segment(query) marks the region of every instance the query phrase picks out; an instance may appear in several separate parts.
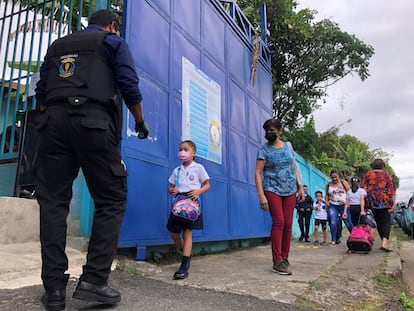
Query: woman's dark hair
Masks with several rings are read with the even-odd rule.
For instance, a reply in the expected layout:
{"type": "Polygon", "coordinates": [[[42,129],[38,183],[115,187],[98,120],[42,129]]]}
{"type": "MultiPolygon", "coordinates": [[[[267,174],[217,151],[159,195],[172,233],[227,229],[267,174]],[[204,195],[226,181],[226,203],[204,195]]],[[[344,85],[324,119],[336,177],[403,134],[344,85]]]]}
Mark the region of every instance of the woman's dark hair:
{"type": "Polygon", "coordinates": [[[351,189],[353,193],[357,192],[358,188],[359,188],[360,178],[357,176],[355,176],[351,178],[351,189]]]}
{"type": "Polygon", "coordinates": [[[376,159],[374,159],[370,164],[371,168],[374,169],[384,169],[385,167],[385,163],[382,159],[378,158],[376,159]]]}
{"type": "Polygon", "coordinates": [[[339,178],[341,175],[338,169],[333,169],[331,170],[329,175],[331,176],[333,174],[338,174],[339,178]]]}
{"type": "Polygon", "coordinates": [[[282,125],[280,121],[277,119],[273,118],[265,121],[263,125],[263,128],[266,132],[269,128],[273,127],[277,129],[277,130],[281,130],[282,129],[282,125]]]}
{"type": "Polygon", "coordinates": [[[92,14],[89,20],[89,24],[95,24],[100,26],[105,27],[112,24],[113,22],[115,23],[115,27],[118,31],[120,23],[119,20],[119,16],[115,13],[111,11],[107,10],[99,10],[92,14]]]}

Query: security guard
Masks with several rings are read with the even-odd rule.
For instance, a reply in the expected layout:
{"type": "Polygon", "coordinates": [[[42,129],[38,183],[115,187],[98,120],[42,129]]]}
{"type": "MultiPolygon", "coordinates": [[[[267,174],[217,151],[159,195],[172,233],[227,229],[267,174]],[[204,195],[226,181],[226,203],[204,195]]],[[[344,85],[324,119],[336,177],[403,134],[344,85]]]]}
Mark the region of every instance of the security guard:
{"type": "Polygon", "coordinates": [[[64,273],[68,268],[68,259],[65,253],[67,226],[66,220],[72,195],[72,185],[81,167],[95,205],[95,212],[86,263],[73,297],[79,299],[110,304],[118,303],[121,299],[119,291],[108,286],[107,282],[117,245],[120,228],[126,206],[127,190],[127,173],[119,151],[119,145],[121,138],[122,114],[119,91],[136,122],[135,129],[141,139],[148,137],[149,130],[144,120],[139,82],[130,50],[126,43],[119,35],[119,16],[107,10],[100,10],[93,14],[86,29],[56,40],[48,49],[40,74],[40,80],[37,85],[36,96],[42,112],[37,124],[40,135],[40,141],[37,174],[36,194],[40,207],[40,232],[42,263],[42,278],[45,292],[41,300],[47,310],[65,310],[66,288],[69,275],[64,273]]]}

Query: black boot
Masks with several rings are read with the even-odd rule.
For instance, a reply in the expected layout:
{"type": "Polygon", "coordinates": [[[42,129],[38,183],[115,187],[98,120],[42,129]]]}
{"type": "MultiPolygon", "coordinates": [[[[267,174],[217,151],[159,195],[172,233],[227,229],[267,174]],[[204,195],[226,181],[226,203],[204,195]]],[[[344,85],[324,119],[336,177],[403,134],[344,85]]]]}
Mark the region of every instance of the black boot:
{"type": "Polygon", "coordinates": [[[41,298],[41,300],[46,310],[54,311],[65,310],[66,289],[60,289],[62,290],[47,291],[41,298]]]}
{"type": "Polygon", "coordinates": [[[173,278],[176,279],[184,279],[188,277],[188,271],[190,267],[190,263],[191,257],[189,256],[182,256],[182,260],[181,264],[179,268],[174,274],[173,278]]]}

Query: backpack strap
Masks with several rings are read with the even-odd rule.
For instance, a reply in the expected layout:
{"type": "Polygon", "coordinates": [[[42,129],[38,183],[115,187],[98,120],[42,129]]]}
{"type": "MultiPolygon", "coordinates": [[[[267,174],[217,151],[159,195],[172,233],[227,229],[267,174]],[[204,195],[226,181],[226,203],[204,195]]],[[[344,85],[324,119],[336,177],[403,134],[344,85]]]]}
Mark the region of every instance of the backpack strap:
{"type": "Polygon", "coordinates": [[[175,187],[177,188],[179,184],[179,176],[181,168],[180,166],[177,171],[176,180],[175,187]]]}

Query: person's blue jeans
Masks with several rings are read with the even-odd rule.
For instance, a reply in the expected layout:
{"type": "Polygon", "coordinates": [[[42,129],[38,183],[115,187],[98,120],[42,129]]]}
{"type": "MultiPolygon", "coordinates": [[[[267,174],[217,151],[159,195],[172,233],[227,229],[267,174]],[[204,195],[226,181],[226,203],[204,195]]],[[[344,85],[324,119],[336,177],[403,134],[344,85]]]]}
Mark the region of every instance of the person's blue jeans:
{"type": "MultiPolygon", "coordinates": [[[[345,205],[339,205],[331,204],[330,203],[328,213],[329,211],[330,225],[331,237],[332,241],[337,241],[337,234],[338,222],[342,220],[342,216],[344,212],[345,205]]],[[[347,213],[347,218],[343,219],[346,225],[350,233],[352,231],[353,225],[350,217],[350,213],[347,213]]]]}

